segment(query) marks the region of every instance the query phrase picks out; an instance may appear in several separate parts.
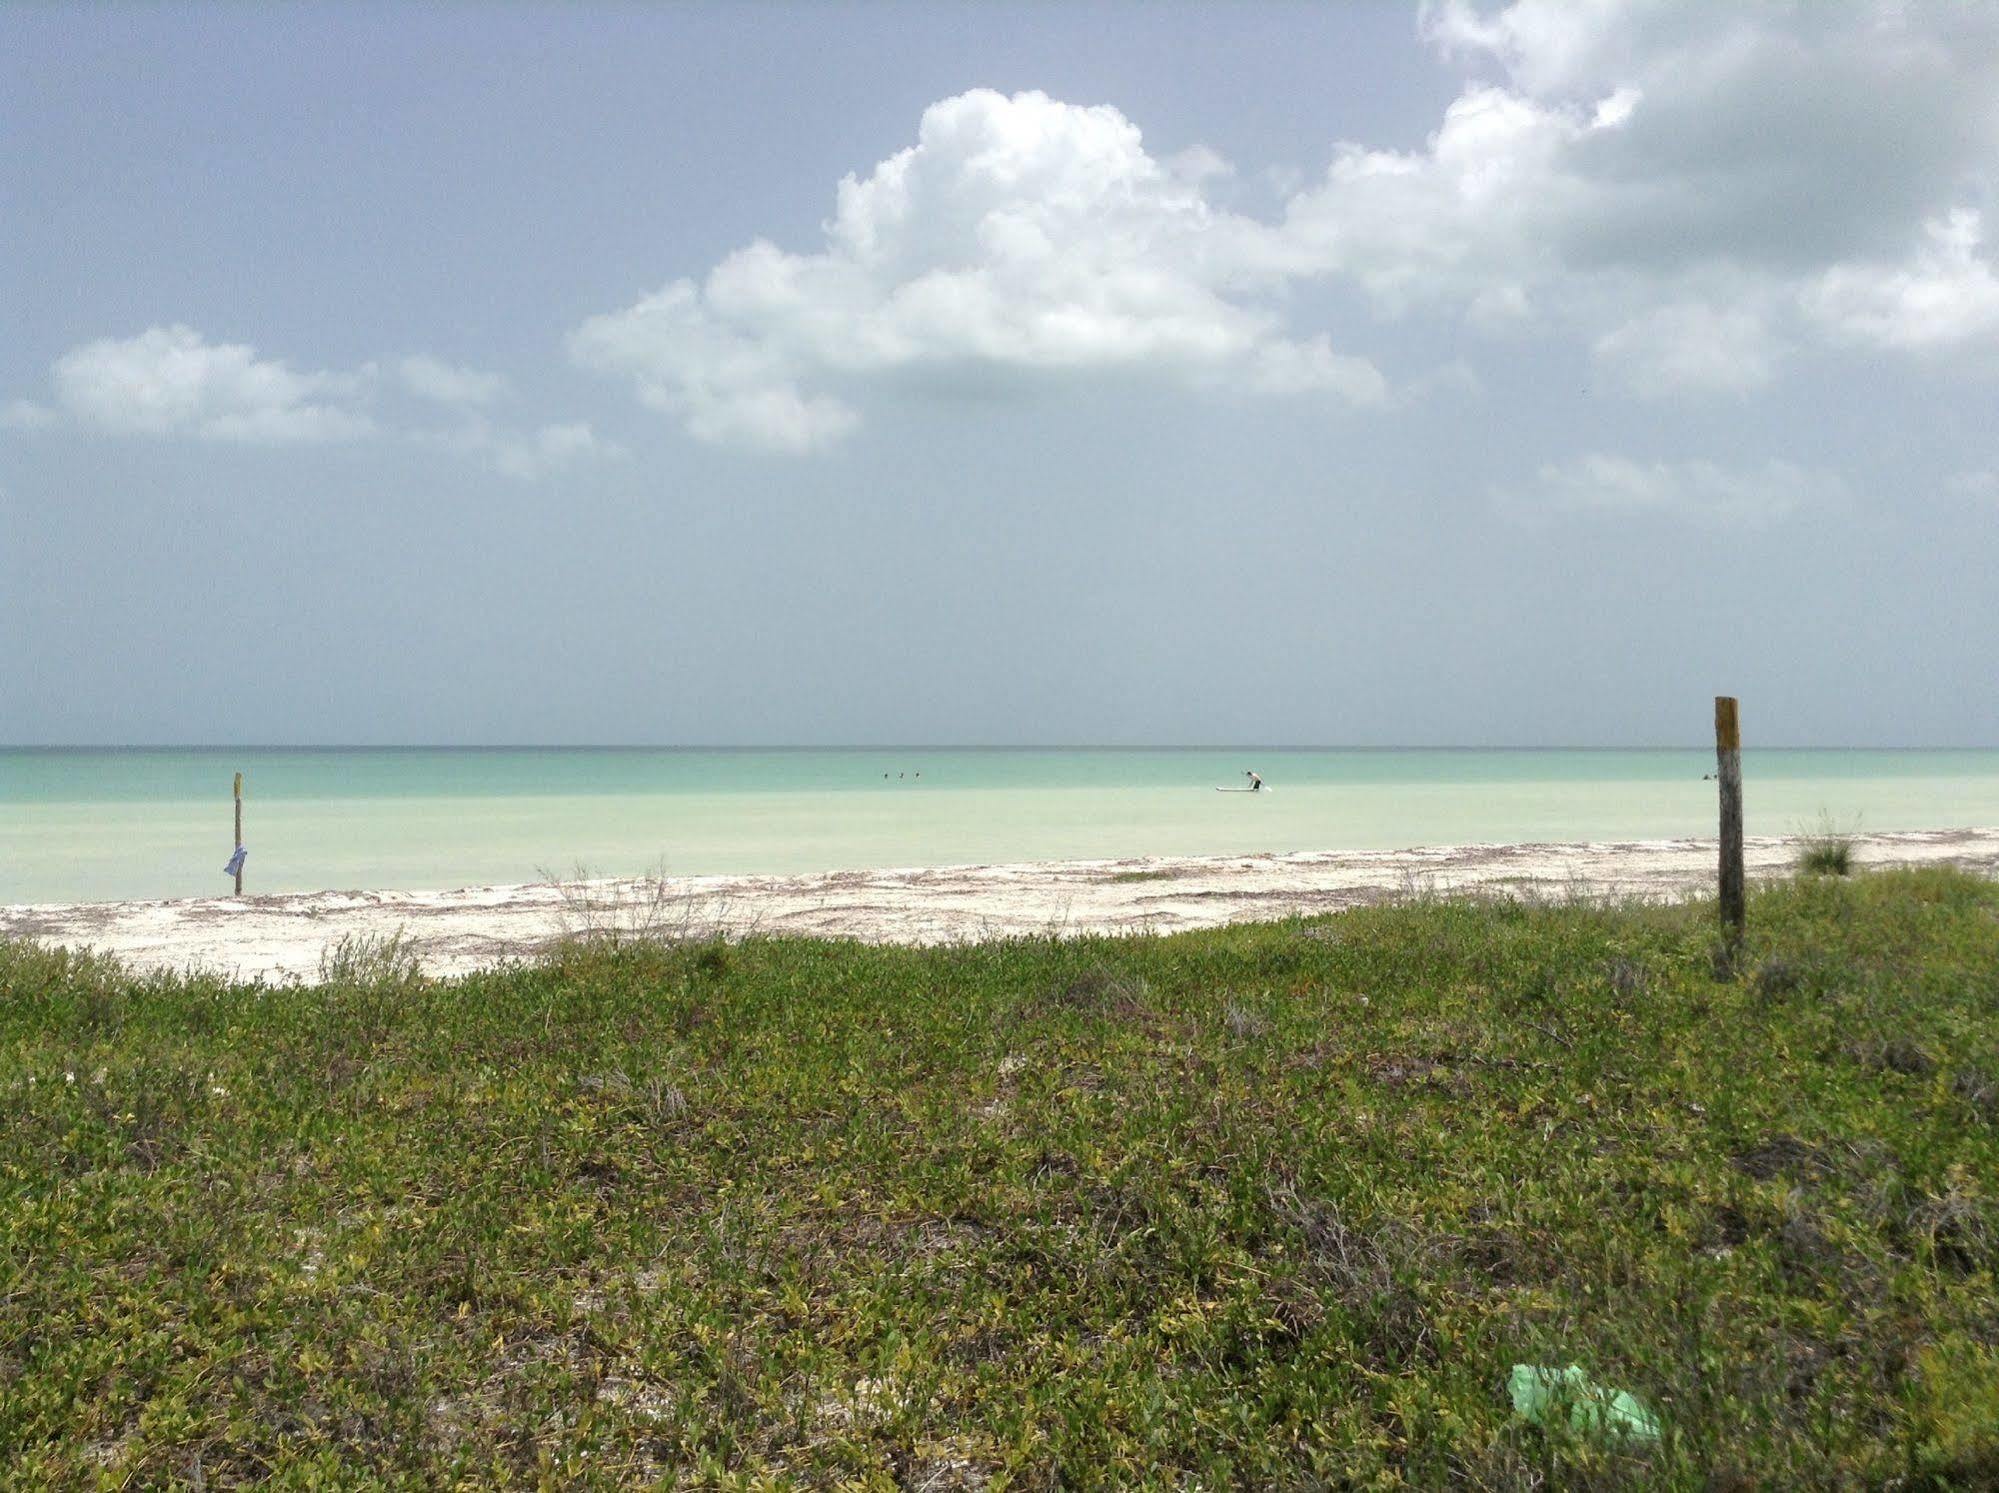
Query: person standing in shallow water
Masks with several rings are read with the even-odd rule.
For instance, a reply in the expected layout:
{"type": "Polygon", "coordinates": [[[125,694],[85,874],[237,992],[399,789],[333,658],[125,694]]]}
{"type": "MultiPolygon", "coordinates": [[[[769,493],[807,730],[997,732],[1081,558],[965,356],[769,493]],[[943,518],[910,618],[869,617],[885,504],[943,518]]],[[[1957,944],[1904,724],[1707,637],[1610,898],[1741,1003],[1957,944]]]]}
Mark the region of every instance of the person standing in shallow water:
{"type": "Polygon", "coordinates": [[[1249,780],[1250,791],[1260,791],[1263,787],[1263,781],[1257,772],[1250,770],[1245,773],[1249,780]]]}

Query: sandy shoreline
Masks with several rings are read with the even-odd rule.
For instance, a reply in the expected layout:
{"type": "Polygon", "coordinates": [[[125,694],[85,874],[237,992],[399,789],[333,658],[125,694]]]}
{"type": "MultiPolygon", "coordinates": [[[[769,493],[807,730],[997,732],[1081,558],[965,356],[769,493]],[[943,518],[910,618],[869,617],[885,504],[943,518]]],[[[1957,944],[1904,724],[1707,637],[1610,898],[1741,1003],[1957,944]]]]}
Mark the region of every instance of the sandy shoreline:
{"type": "MultiPolygon", "coordinates": [[[[1309,852],[1221,857],[1169,857],[756,876],[479,887],[447,891],[333,891],[282,895],[0,907],[0,935],[104,950],[142,968],[195,966],[250,977],[312,979],[324,948],[346,936],[406,932],[430,972],[446,976],[533,954],[579,917],[579,900],[590,903],[589,917],[625,923],[656,920],[674,929],[849,937],[878,942],[940,943],[1021,934],[1168,931],[1334,910],[1424,890],[1502,889],[1539,894],[1587,893],[1668,897],[1697,894],[1713,886],[1715,843],[1709,839],[1595,843],[1446,846],[1387,852],[1309,852]]],[[[1999,827],[1854,835],[1861,864],[1948,864],[1999,876],[1999,827]]],[[[1753,838],[1745,849],[1751,875],[1788,871],[1798,851],[1794,838],[1753,838]]]]}

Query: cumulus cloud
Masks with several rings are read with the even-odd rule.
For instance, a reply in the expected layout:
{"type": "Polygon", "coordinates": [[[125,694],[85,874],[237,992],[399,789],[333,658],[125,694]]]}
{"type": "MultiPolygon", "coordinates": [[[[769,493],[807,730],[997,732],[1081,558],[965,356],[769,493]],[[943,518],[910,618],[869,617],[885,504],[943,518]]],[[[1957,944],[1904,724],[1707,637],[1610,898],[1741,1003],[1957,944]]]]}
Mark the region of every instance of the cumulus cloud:
{"type": "Polygon", "coordinates": [[[411,437],[419,443],[480,462],[506,477],[524,481],[539,480],[588,458],[616,458],[626,454],[621,446],[599,439],[587,422],[548,423],[526,432],[496,427],[476,416],[457,427],[418,431],[411,437]]]}
{"type": "Polygon", "coordinates": [[[1732,467],[1704,460],[1643,462],[1616,455],[1588,454],[1568,462],[1542,465],[1532,483],[1499,490],[1495,495],[1503,509],[1525,518],[1552,514],[1594,514],[1608,516],[1659,515],[1700,524],[1745,528],[1767,527],[1804,508],[1845,496],[1844,482],[1834,473],[1813,470],[1782,460],[1732,467]]]}
{"type": "Polygon", "coordinates": [[[1640,395],[1657,398],[1684,392],[1743,394],[1763,388],[1773,380],[1778,359],[1777,343],[1764,310],[1752,301],[1721,308],[1699,302],[1667,305],[1643,314],[1599,336],[1593,344],[1593,356],[1640,395]]]}
{"type": "Polygon", "coordinates": [[[398,375],[406,389],[419,398],[442,404],[460,406],[475,406],[489,404],[506,390],[506,382],[500,376],[450,364],[429,355],[414,355],[402,359],[397,368],[398,375]]]}
{"type": "Polygon", "coordinates": [[[295,371],[282,361],[260,357],[249,345],[210,343],[189,326],[156,326],[128,339],[102,339],[76,347],[55,362],[51,375],[58,407],[72,419],[118,434],[191,435],[202,439],[264,444],[347,440],[372,433],[374,422],[357,404],[364,379],[358,375],[295,371]]]}
{"type": "MultiPolygon", "coordinates": [[[[741,440],[801,452],[839,437],[856,423],[856,413],[834,396],[806,394],[795,382],[803,371],[800,361],[784,349],[728,325],[710,312],[701,289],[683,280],[623,311],[590,319],[571,338],[572,353],[585,366],[630,376],[643,403],[679,416],[693,435],[707,441],[741,440]]],[[[761,245],[762,252],[774,257],[779,251],[761,245]]]]}
{"type": "Polygon", "coordinates": [[[1902,300],[1982,302],[1990,265],[1976,258],[1977,218],[1964,218],[1965,194],[1991,191],[1999,158],[1999,7],[1877,3],[1711,7],[1666,0],[1527,0],[1493,9],[1451,0],[1425,8],[1421,29],[1445,56],[1488,71],[1470,81],[1421,150],[1398,152],[1343,146],[1322,181],[1292,199],[1287,222],[1327,273],[1351,275],[1390,308],[1456,307],[1487,323],[1495,310],[1584,333],[1641,392],[1750,390],[1767,384],[1784,341],[1845,320],[1899,320],[1902,300]],[[1928,258],[1909,270],[1873,268],[1927,218],[1948,224],[1928,258]],[[1782,313],[1818,278],[1825,277],[1816,319],[1782,313]]]}
{"type": "Polygon", "coordinates": [[[629,379],[638,396],[702,437],[807,451],[852,430],[867,385],[926,377],[1000,388],[1076,375],[1144,377],[1253,394],[1319,394],[1360,406],[1388,401],[1388,382],[1362,354],[1294,321],[1293,283],[1320,279],[1359,287],[1383,313],[1461,316],[1468,325],[1581,337],[1605,368],[1641,396],[1749,394],[1770,384],[1798,346],[1827,337],[1933,353],[1989,335],[1999,296],[1976,205],[1999,186],[1999,5],[1872,1],[1717,8],[1663,0],[1444,0],[1421,9],[1420,34],[1468,77],[1429,137],[1413,150],[1340,143],[1320,176],[1286,188],[1281,211],[1266,220],[1222,207],[1210,190],[1231,168],[1199,145],[1160,158],[1118,109],[974,90],[926,109],[913,145],[839,184],[822,243],[800,254],[759,239],[707,270],[578,327],[569,344],[578,362],[629,379]]]}
{"type": "Polygon", "coordinates": [[[546,424],[526,435],[503,434],[494,445],[494,465],[503,474],[523,480],[534,480],[584,457],[597,454],[618,454],[618,448],[599,442],[589,424],[581,422],[546,424]]]}
{"type": "Polygon", "coordinates": [[[1747,394],[1770,384],[1793,347],[1827,337],[1931,353],[1992,336],[1999,291],[1973,206],[1999,184],[1999,6],[1891,3],[1712,7],[1667,0],[1525,0],[1495,8],[1451,0],[1424,8],[1420,29],[1443,55],[1476,71],[1422,148],[1403,152],[1343,145],[1323,177],[1290,200],[1285,226],[1300,268],[1357,280],[1387,310],[1461,311],[1474,327],[1525,326],[1586,337],[1600,363],[1640,395],[1747,394]]]}
{"type": "Polygon", "coordinates": [[[262,358],[247,344],[211,343],[189,326],[156,326],[128,339],[103,338],[72,349],[53,364],[52,380],[59,407],[74,419],[114,432],[158,435],[189,434],[209,439],[264,443],[345,439],[370,433],[373,420],[355,407],[363,385],[363,375],[295,371],[282,360],[262,358]]]}
{"type": "Polygon", "coordinates": [[[1985,248],[1982,217],[1976,209],[1957,209],[1925,226],[1924,241],[1901,263],[1831,267],[1804,295],[1806,311],[1837,337],[1882,347],[1921,350],[1981,342],[1999,343],[1999,277],[1985,248]]]}
{"type": "Polygon", "coordinates": [[[1788,274],[1897,247],[1907,227],[1958,202],[1970,176],[1990,177],[1999,132],[1999,6],[1886,1],[1722,7],[1687,5],[1675,0],[1522,0],[1490,12],[1453,0],[1425,11],[1424,30],[1451,55],[1485,55],[1504,75],[1493,87],[1529,114],[1611,112],[1617,127],[1569,135],[1537,158],[1501,144],[1509,163],[1538,177],[1521,183],[1550,196],[1542,222],[1569,268],[1597,265],[1658,273],[1720,263],[1788,274]]]}
{"type": "Polygon", "coordinates": [[[51,368],[54,404],[18,399],[0,409],[0,426],[36,429],[63,421],[112,433],[255,444],[329,442],[378,435],[404,438],[471,459],[515,480],[538,480],[586,458],[622,456],[622,448],[598,439],[588,423],[559,421],[520,431],[492,425],[481,408],[507,391],[503,378],[417,354],[393,364],[394,382],[415,398],[456,409],[464,418],[446,429],[413,428],[406,420],[379,420],[368,406],[384,377],[372,362],[351,373],[297,371],[281,360],[263,357],[248,345],[211,343],[191,327],[176,324],[152,328],[132,338],[96,340],[65,353],[51,368]]]}
{"type": "MultiPolygon", "coordinates": [[[[821,237],[800,250],[757,239],[702,270],[576,326],[567,342],[576,363],[618,379],[697,438],[805,453],[854,431],[872,392],[940,387],[995,395],[1107,379],[1361,408],[1393,405],[1420,392],[1422,379],[1395,390],[1364,349],[1308,320],[1301,284],[1355,290],[1379,315],[1576,341],[1618,385],[1646,398],[1751,396],[1828,342],[1938,359],[1999,346],[1999,273],[1983,217],[1999,189],[1999,0],[1707,6],[1672,0],[1432,0],[1419,11],[1418,32],[1465,79],[1431,133],[1413,146],[1339,142],[1318,174],[1286,182],[1263,216],[1230,206],[1272,192],[1270,167],[1237,181],[1228,163],[1199,143],[1157,155],[1118,108],[974,89],[926,108],[910,145],[838,183],[821,237]]],[[[476,421],[507,389],[497,376],[416,354],[376,374],[309,372],[175,325],[77,348],[56,363],[53,399],[0,414],[15,429],[52,414],[106,430],[268,442],[347,439],[376,429],[370,390],[392,389],[476,421]]],[[[565,438],[469,425],[457,441],[489,462],[547,471],[565,438]]]]}
{"type": "Polygon", "coordinates": [[[974,90],[926,109],[914,145],[840,184],[821,248],[799,255],[760,239],[722,260],[699,282],[682,278],[624,310],[592,318],[571,336],[572,353],[584,365],[630,378],[642,401],[678,416],[696,437],[802,450],[832,442],[858,423],[850,391],[869,381],[932,374],[999,388],[1050,375],[1115,375],[1369,403],[1383,400],[1387,383],[1367,360],[1336,350],[1326,336],[1290,337],[1267,296],[1283,276],[1269,227],[1214,206],[1202,186],[1223,169],[1211,152],[1190,151],[1165,161],[1148,154],[1138,128],[1114,107],[1065,104],[1041,94],[974,90]]]}
{"type": "Polygon", "coordinates": [[[1621,112],[1538,102],[1496,87],[1476,87],[1454,100],[1423,151],[1374,150],[1351,144],[1340,147],[1323,179],[1292,197],[1274,251],[1285,270],[1296,275],[1335,275],[1352,279],[1393,312],[1441,304],[1476,305],[1483,316],[1515,319],[1532,315],[1535,290],[1565,275],[1558,226],[1588,192],[1569,159],[1583,140],[1626,127],[1621,112]]]}
{"type": "Polygon", "coordinates": [[[1673,38],[1674,30],[1693,31],[1712,22],[1688,15],[1684,7],[1670,3],[1633,4],[1626,0],[1523,0],[1496,7],[1482,7],[1463,0],[1426,0],[1419,11],[1419,30],[1446,57],[1496,60],[1523,91],[1539,95],[1585,92],[1635,72],[1642,58],[1673,38]]]}

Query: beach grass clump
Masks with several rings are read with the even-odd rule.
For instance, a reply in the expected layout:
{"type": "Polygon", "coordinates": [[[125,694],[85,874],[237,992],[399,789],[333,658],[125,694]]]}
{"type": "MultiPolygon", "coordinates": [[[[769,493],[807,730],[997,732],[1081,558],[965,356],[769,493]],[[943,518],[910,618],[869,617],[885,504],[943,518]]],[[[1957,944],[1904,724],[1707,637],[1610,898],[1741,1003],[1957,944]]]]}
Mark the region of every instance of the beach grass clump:
{"type": "Polygon", "coordinates": [[[541,874],[555,892],[556,944],[609,948],[718,941],[727,925],[727,908],[707,905],[702,898],[674,885],[661,866],[644,875],[627,878],[602,878],[580,863],[568,876],[558,876],[544,869],[541,874]]]}
{"type": "Polygon", "coordinates": [[[321,953],[318,972],[320,985],[401,989],[422,980],[423,973],[415,941],[401,928],[387,934],[351,933],[328,945],[321,953]]]}
{"type": "Polygon", "coordinates": [[[1999,1481],[1999,1010],[1999,889],[1965,874],[1927,870],[1802,879],[1753,891],[1738,980],[1713,979],[1714,907],[1434,900],[1168,937],[1027,939],[925,949],[800,940],[585,939],[465,980],[426,979],[391,949],[337,951],[320,987],[129,975],[104,960],[0,942],[0,1437],[19,1486],[1104,1487],[1981,1487],[1999,1481]],[[1515,1364],[1627,1395],[1657,1422],[1657,1437],[1613,1434],[1586,1415],[1524,1419],[1508,1394],[1515,1364]]]}
{"type": "Polygon", "coordinates": [[[1814,837],[1801,850],[1797,862],[1799,870],[1807,874],[1846,876],[1853,870],[1853,845],[1850,839],[1834,836],[1830,837],[1814,837]]]}
{"type": "Polygon", "coordinates": [[[1830,815],[1821,815],[1818,825],[1800,837],[1801,842],[1796,864],[1800,873],[1810,875],[1847,876],[1854,870],[1855,847],[1852,835],[1835,824],[1830,815]]]}

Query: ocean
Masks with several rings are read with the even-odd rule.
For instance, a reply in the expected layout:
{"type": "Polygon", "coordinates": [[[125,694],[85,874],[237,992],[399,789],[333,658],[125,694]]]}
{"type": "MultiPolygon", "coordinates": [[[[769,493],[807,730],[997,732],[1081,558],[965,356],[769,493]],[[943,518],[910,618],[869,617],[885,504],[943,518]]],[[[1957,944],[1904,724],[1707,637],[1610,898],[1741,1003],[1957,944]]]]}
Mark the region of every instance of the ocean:
{"type": "MultiPolygon", "coordinates": [[[[775,873],[1076,858],[1712,836],[1716,815],[1712,752],[1697,750],[968,749],[907,747],[837,749],[0,749],[0,903],[204,896],[229,892],[233,772],[245,772],[246,892],[442,887],[529,882],[553,875],[775,873]],[[1256,769],[1272,791],[1222,794],[1256,769]]],[[[1831,825],[1865,831],[1999,825],[1999,750],[1770,750],[1744,752],[1747,831],[1776,835],[1831,825]]]]}

